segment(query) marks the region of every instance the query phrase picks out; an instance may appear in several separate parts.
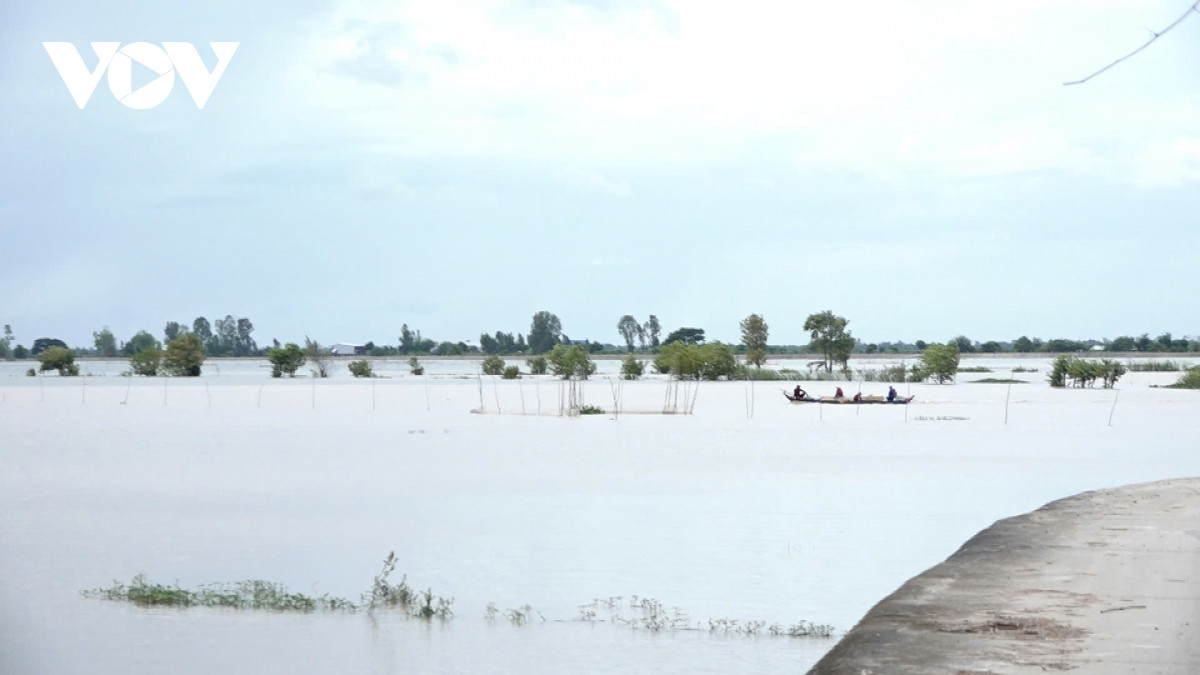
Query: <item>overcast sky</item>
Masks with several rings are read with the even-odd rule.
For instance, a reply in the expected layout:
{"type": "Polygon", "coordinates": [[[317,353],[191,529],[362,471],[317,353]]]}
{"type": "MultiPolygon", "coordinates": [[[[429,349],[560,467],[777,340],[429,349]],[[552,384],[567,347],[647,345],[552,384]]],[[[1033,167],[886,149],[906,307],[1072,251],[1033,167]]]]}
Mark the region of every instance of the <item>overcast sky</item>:
{"type": "MultiPolygon", "coordinates": [[[[1083,85],[1065,86],[1131,51],[1186,11],[1189,0],[954,0],[923,2],[441,1],[156,2],[9,2],[0,7],[0,215],[0,324],[11,324],[20,344],[47,335],[90,347],[92,332],[107,324],[122,341],[143,328],[161,336],[164,322],[236,316],[253,320],[256,340],[396,343],[402,322],[434,339],[476,339],[484,331],[526,332],[536,310],[556,312],[570,338],[619,342],[618,318],[656,314],[665,328],[702,326],[711,339],[738,341],[738,321],[753,311],[765,315],[772,343],[803,343],[805,316],[827,308],[850,319],[850,331],[865,341],[1106,337],[1142,332],[1199,335],[1200,167],[1200,16],[1193,15],[1145,51],[1083,85]],[[98,63],[89,42],[192,42],[212,69],[211,41],[241,42],[206,106],[199,110],[177,77],[170,97],[152,110],[127,109],[101,80],[85,109],[78,109],[41,42],[73,42],[90,70],[98,63]]],[[[134,89],[152,78],[135,70],[134,89]]]]}

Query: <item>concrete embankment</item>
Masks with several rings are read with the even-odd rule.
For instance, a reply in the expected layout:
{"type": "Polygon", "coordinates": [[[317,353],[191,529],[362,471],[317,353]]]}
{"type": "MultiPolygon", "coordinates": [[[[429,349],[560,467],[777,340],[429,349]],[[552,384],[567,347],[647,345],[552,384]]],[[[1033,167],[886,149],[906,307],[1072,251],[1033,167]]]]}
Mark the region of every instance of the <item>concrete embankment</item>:
{"type": "Polygon", "coordinates": [[[910,580],[874,607],[811,671],[809,675],[988,674],[1074,671],[1091,674],[1130,673],[1200,673],[1200,477],[1140,484],[1085,493],[1057,501],[1030,513],[1000,521],[979,533],[947,560],[910,580]]]}

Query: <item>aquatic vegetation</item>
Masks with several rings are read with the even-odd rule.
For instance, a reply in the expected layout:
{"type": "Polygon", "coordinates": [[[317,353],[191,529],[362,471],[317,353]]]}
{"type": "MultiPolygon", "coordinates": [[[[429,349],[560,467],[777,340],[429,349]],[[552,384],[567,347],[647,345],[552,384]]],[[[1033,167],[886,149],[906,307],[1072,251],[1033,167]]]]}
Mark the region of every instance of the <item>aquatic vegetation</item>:
{"type": "Polygon", "coordinates": [[[227,584],[214,584],[204,585],[193,591],[174,586],[149,583],[143,574],[137,574],[128,585],[118,582],[106,589],[99,588],[82,592],[85,597],[128,602],[139,606],[212,607],[225,607],[238,609],[309,612],[317,610],[355,611],[356,606],[343,598],[327,595],[314,597],[290,592],[282,585],[260,580],[250,580],[227,584]]]}
{"type": "Polygon", "coordinates": [[[1186,369],[1185,365],[1173,360],[1151,360],[1147,361],[1128,361],[1125,366],[1129,372],[1178,372],[1186,369]]]}
{"type": "Polygon", "coordinates": [[[1189,369],[1179,377],[1175,384],[1168,385],[1169,388],[1188,389],[1200,389],[1200,366],[1196,366],[1189,369]]]}

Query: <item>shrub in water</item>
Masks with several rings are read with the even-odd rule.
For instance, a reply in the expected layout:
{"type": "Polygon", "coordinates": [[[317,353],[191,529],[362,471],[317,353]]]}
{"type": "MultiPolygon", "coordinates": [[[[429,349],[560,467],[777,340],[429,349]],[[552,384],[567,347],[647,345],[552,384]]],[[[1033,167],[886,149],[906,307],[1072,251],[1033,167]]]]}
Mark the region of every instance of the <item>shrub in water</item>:
{"type": "Polygon", "coordinates": [[[492,375],[499,375],[504,371],[505,364],[504,360],[498,356],[492,355],[484,358],[481,363],[481,369],[483,374],[492,375]]]}
{"type": "Polygon", "coordinates": [[[504,368],[501,374],[502,379],[511,380],[520,378],[520,374],[519,367],[514,365],[515,366],[508,366],[504,368]]]}
{"type": "Polygon", "coordinates": [[[364,359],[350,362],[347,365],[349,371],[355,378],[368,378],[373,377],[373,370],[370,362],[364,359]]]}

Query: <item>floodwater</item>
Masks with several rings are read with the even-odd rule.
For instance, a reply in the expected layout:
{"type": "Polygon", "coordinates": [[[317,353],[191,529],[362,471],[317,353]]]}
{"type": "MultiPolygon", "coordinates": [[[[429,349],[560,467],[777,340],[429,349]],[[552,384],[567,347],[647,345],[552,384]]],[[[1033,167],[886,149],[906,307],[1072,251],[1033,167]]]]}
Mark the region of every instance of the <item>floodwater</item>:
{"type": "MultiPolygon", "coordinates": [[[[606,415],[557,417],[563,386],[550,378],[476,379],[474,361],[427,362],[429,377],[410,377],[402,361],[376,366],[388,378],[355,381],[340,367],[330,380],[271,380],[262,361],[210,363],[198,379],[121,378],[122,362],[83,362],[90,378],[24,377],[25,364],[0,364],[0,672],[7,673],[361,673],[804,672],[835,641],[708,631],[708,620],[826,623],[844,631],[905,580],[939,562],[990,523],[1081,491],[1200,473],[1200,394],[1150,387],[1175,381],[1177,373],[1129,373],[1115,390],[1052,390],[1045,384],[1046,360],[982,360],[994,374],[963,373],[956,385],[900,385],[918,397],[910,407],[790,405],[778,391],[795,383],[703,383],[678,395],[695,398],[693,415],[661,415],[668,384],[660,378],[625,384],[610,378],[618,362],[601,362],[601,375],[587,384],[584,397],[606,415]],[[152,582],[190,586],[262,578],[308,594],[329,593],[357,600],[393,549],[411,585],[454,599],[454,619],[428,623],[393,612],[288,614],[210,609],[148,609],[82,597],[80,591],[146,574],[152,582]],[[703,630],[654,631],[630,626],[632,596],[656,600],[703,630]],[[981,377],[1006,377],[1017,365],[1040,372],[1013,374],[1027,385],[970,384],[981,377]],[[505,610],[531,606],[533,621],[516,626],[505,610]],[[580,620],[582,606],[611,598],[591,622],[580,620]],[[484,618],[489,602],[501,611],[494,622],[484,618]]],[[[836,383],[810,382],[805,389],[830,394],[836,383]]],[[[887,385],[864,384],[864,393],[883,393],[887,385]]]]}

